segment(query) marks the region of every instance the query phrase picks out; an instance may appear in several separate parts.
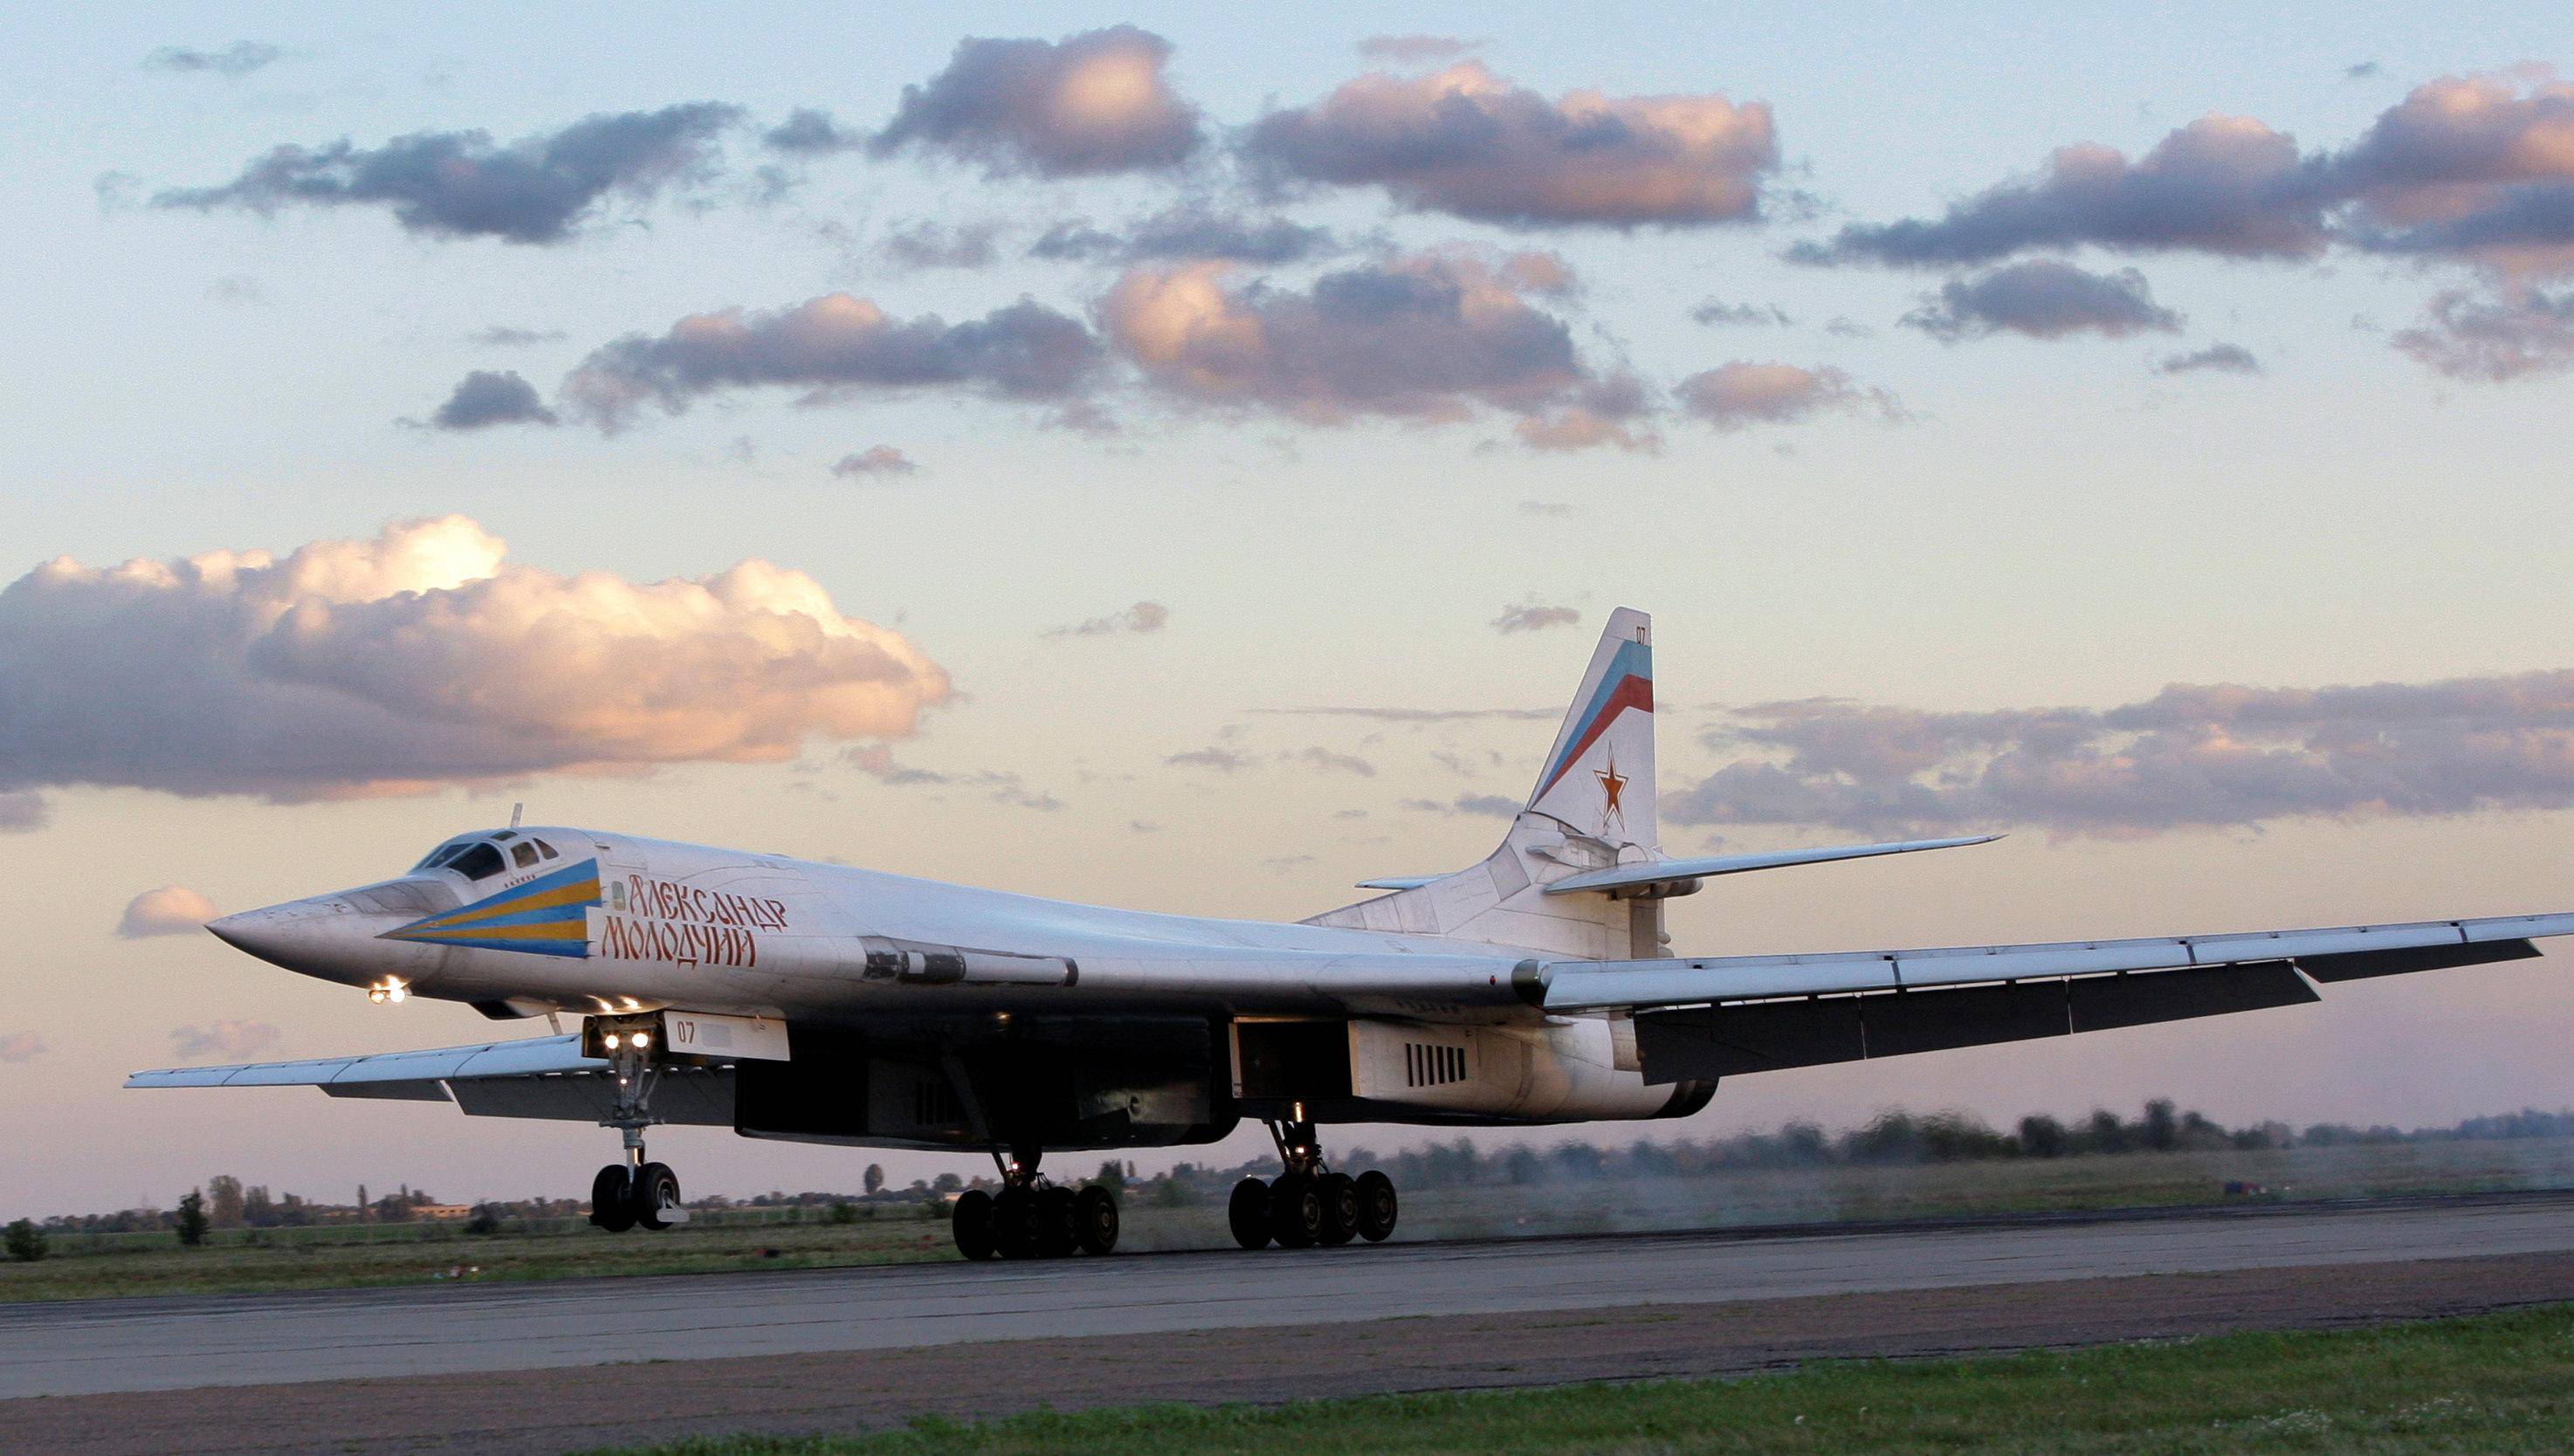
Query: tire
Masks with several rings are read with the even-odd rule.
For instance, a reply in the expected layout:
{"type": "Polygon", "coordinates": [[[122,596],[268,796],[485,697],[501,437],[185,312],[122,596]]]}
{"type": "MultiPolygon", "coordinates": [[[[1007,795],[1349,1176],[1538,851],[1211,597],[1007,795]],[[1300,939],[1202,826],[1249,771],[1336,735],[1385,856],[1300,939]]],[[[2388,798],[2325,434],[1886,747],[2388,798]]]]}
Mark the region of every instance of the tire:
{"type": "Polygon", "coordinates": [[[1081,1190],[1076,1199],[1074,1219],[1078,1246],[1092,1255],[1106,1255],[1114,1249],[1120,1229],[1118,1202],[1108,1188],[1094,1184],[1081,1190]]]}
{"type": "Polygon", "coordinates": [[[1040,1256],[1050,1258],[1069,1256],[1077,1247],[1077,1200],[1073,1190],[1058,1186],[1044,1188],[1037,1195],[1037,1251],[1040,1256]]]}
{"type": "Polygon", "coordinates": [[[1228,1206],[1228,1221],[1232,1234],[1241,1247],[1247,1250],[1256,1250],[1266,1247],[1271,1240],[1270,1186],[1256,1177],[1247,1177],[1237,1184],[1231,1194],[1228,1206]]]}
{"type": "Polygon", "coordinates": [[[1359,1212],[1358,1233],[1369,1242],[1382,1242],[1394,1231],[1399,1210],[1395,1185],[1387,1175],[1376,1169],[1359,1174],[1354,1183],[1359,1212]]]}
{"type": "Polygon", "coordinates": [[[1286,1248],[1309,1248],[1319,1239],[1325,1223],[1325,1214],[1317,1179],[1304,1174],[1287,1174],[1271,1185],[1271,1233],[1280,1246],[1286,1248]]]}
{"type": "Polygon", "coordinates": [[[590,1220],[595,1225],[611,1232],[627,1231],[635,1225],[635,1211],[629,1195],[632,1178],[631,1170],[623,1162],[604,1166],[594,1179],[590,1220]]]}
{"type": "Polygon", "coordinates": [[[1348,1243],[1358,1234],[1360,1221],[1359,1200],[1353,1178],[1339,1173],[1328,1173],[1315,1181],[1322,1209],[1323,1222],[1317,1238],[1322,1245],[1337,1247],[1348,1243]]]}
{"type": "Polygon", "coordinates": [[[680,1207],[681,1197],[678,1181],[672,1169],[664,1163],[648,1162],[639,1169],[629,1194],[635,1222],[644,1228],[656,1231],[666,1230],[676,1221],[666,1215],[680,1207]]]}
{"type": "Polygon", "coordinates": [[[1035,1198],[1028,1189],[1013,1188],[1005,1190],[993,1198],[992,1225],[995,1248],[1002,1258],[1021,1259],[1036,1256],[1035,1198]]]}
{"type": "Polygon", "coordinates": [[[970,1189],[959,1195],[951,1210],[951,1232],[959,1253],[968,1260],[978,1261],[989,1260],[995,1256],[994,1199],[980,1189],[970,1189]]]}

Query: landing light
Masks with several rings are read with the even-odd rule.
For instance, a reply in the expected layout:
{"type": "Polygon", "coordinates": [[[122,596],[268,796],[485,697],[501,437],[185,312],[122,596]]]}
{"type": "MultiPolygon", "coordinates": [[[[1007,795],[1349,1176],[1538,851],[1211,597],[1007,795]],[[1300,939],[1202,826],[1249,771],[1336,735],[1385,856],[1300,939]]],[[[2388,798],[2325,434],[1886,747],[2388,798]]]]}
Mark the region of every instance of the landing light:
{"type": "Polygon", "coordinates": [[[367,988],[369,1000],[375,1004],[399,1004],[408,998],[407,984],[401,978],[389,977],[367,988]]]}
{"type": "Polygon", "coordinates": [[[647,1049],[650,1045],[650,1033],[644,1031],[638,1031],[632,1035],[631,1042],[634,1048],[638,1050],[647,1049]]]}
{"type": "Polygon", "coordinates": [[[614,1033],[608,1033],[604,1039],[606,1049],[613,1051],[618,1050],[622,1045],[622,1038],[620,1034],[614,1033]]]}

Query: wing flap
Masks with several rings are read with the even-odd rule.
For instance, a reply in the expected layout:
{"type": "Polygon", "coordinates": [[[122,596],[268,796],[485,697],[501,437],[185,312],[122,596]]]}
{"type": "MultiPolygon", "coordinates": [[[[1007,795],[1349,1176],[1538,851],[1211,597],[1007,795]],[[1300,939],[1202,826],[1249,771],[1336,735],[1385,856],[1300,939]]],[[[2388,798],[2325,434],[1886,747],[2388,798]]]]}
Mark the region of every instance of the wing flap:
{"type": "Polygon", "coordinates": [[[2138,974],[1640,1012],[1635,1019],[1638,1055],[1646,1082],[1657,1085],[2068,1035],[2314,1002],[2320,996],[2287,962],[2264,962],[2138,974]]]}

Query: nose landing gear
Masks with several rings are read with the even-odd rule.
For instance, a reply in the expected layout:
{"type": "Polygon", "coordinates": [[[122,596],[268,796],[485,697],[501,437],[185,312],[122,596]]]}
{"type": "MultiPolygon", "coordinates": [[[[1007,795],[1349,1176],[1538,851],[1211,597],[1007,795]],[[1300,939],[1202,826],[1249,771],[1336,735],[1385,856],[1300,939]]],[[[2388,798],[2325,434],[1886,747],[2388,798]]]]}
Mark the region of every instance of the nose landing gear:
{"type": "Polygon", "coordinates": [[[689,1221],[675,1174],[667,1164],[646,1160],[644,1131],[657,1120],[648,1113],[648,1100],[658,1072],[650,1058],[650,1035],[608,1031],[599,1035],[616,1085],[611,1113],[601,1124],[621,1130],[626,1154],[624,1161],[604,1166],[593,1181],[590,1222],[611,1232],[621,1232],[639,1226],[658,1232],[689,1221]]]}
{"type": "Polygon", "coordinates": [[[1378,1243],[1391,1235],[1397,1220],[1398,1202],[1391,1178],[1372,1169],[1353,1177],[1328,1169],[1311,1121],[1272,1121],[1268,1123],[1285,1167],[1280,1176],[1269,1183],[1249,1176],[1235,1186],[1228,1204],[1228,1223],[1237,1242],[1249,1251],[1274,1243],[1283,1248],[1344,1245],[1356,1238],[1378,1243]]]}

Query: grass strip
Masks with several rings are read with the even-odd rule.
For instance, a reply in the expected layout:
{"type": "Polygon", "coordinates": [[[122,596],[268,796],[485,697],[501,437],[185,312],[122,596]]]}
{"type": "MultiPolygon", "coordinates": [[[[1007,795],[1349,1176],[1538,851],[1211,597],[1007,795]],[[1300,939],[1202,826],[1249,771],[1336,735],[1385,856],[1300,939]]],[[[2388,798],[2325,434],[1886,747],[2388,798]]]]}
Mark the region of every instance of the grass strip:
{"type": "Polygon", "coordinates": [[[1964,1359],[1831,1362],[1764,1376],[1208,1407],[1157,1405],[1066,1413],[1037,1412],[979,1424],[925,1418],[902,1430],[848,1437],[699,1439],[644,1449],[651,1456],[925,1456],[929,1453],[1111,1453],[1218,1452],[1310,1456],[1319,1450],[1400,1453],[1881,1453],[1903,1456],[1960,1453],[2335,1453],[2562,1452],[2574,1450],[2574,1304],[2332,1332],[2259,1333],[1964,1359]]]}

